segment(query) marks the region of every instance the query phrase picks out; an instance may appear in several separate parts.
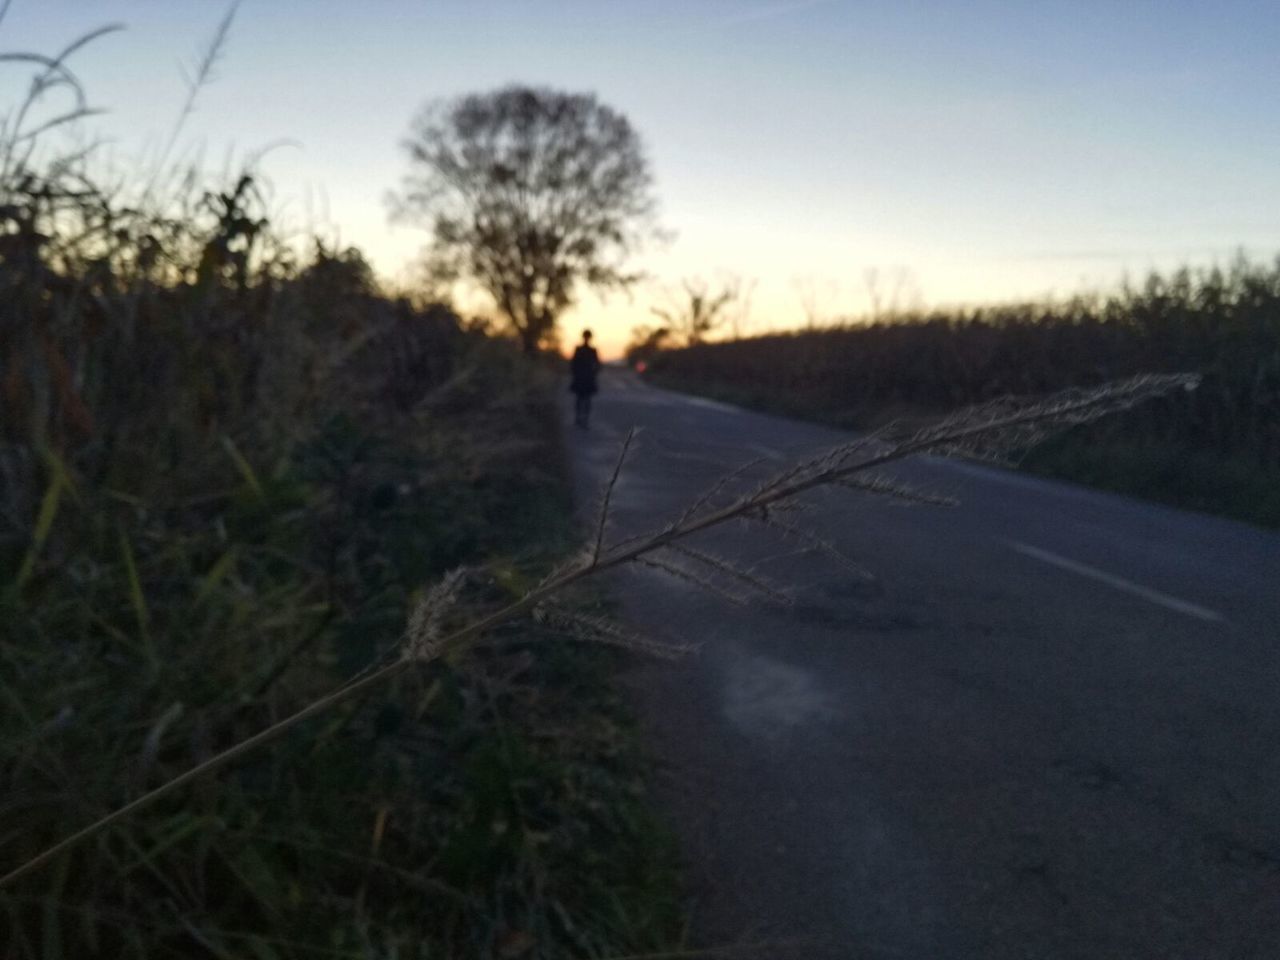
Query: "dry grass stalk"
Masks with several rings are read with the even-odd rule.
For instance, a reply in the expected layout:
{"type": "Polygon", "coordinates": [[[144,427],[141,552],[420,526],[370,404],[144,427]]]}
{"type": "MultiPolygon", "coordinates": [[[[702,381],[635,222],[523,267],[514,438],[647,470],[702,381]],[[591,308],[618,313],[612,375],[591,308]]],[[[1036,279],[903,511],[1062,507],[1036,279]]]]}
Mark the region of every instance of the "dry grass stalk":
{"type": "Polygon", "coordinates": [[[779,532],[785,537],[804,544],[807,550],[822,554],[837,565],[856,578],[868,582],[874,580],[874,576],[870,571],[847,556],[832,543],[812,532],[779,516],[778,511],[767,505],[760,507],[758,511],[745,514],[748,518],[756,521],[779,532]]]}
{"type": "Polygon", "coordinates": [[[451,571],[429,589],[413,608],[404,640],[401,646],[401,654],[404,659],[426,661],[434,658],[441,632],[441,627],[444,615],[455,603],[467,576],[467,568],[459,567],[451,571]]]}
{"type": "MultiPolygon", "coordinates": [[[[821,486],[842,486],[845,480],[920,453],[1011,450],[1060,428],[1088,422],[1178,390],[1194,389],[1200,378],[1190,374],[1146,375],[1084,391],[1072,390],[1039,399],[1004,401],[966,410],[937,424],[899,438],[867,438],[838,446],[786,469],[752,493],[719,509],[688,516],[651,534],[606,550],[603,545],[611,495],[634,435],[631,431],[605,490],[592,544],[579,561],[517,600],[442,637],[432,638],[422,656],[405,656],[347,684],[78,831],[0,878],[0,886],[7,886],[135,812],[271,742],[299,724],[368,691],[420,663],[468,645],[495,628],[532,613],[579,581],[632,563],[672,568],[652,555],[694,535],[744,517],[762,519],[776,527],[779,522],[769,509],[821,486]]],[[[594,622],[582,635],[618,637],[594,622]]],[[[429,623],[430,611],[422,613],[423,623],[429,623]]]]}
{"type": "Polygon", "coordinates": [[[767,461],[768,458],[762,457],[746,462],[723,475],[704,493],[691,503],[672,524],[672,529],[695,516],[732,483],[752,469],[767,461]]]}
{"type": "Polygon", "coordinates": [[[880,475],[870,475],[863,477],[846,478],[834,482],[838,486],[887,498],[909,504],[949,507],[957,506],[959,501],[955,497],[937,495],[915,489],[891,477],[880,475]]]}
{"type": "Polygon", "coordinates": [[[721,557],[684,545],[676,544],[668,549],[714,570],[729,579],[734,580],[758,594],[764,599],[781,606],[791,606],[793,601],[791,597],[764,579],[750,571],[737,566],[721,557]]]}
{"type": "Polygon", "coordinates": [[[625,437],[612,473],[602,493],[591,557],[592,564],[598,562],[603,547],[610,510],[611,499],[636,433],[636,428],[632,427],[625,437]]]}
{"type": "Polygon", "coordinates": [[[659,641],[629,630],[604,617],[589,616],[571,611],[555,605],[546,604],[536,607],[533,612],[533,620],[569,638],[619,647],[664,659],[677,660],[698,649],[696,645],[659,641]]]}
{"type": "Polygon", "coordinates": [[[682,566],[658,557],[642,556],[633,561],[642,566],[655,570],[688,584],[705,593],[717,597],[734,606],[746,606],[749,600],[745,597],[730,591],[714,581],[682,566]]]}

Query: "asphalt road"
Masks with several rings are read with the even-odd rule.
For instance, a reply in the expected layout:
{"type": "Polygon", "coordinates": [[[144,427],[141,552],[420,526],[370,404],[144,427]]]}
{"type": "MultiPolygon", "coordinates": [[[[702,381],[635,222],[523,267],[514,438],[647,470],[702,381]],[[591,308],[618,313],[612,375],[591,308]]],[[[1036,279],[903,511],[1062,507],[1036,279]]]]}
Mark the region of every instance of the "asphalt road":
{"type": "MultiPolygon", "coordinates": [[[[794,590],[794,608],[735,607],[655,572],[623,572],[612,584],[623,618],[643,632],[702,643],[701,652],[676,663],[641,661],[628,674],[661,771],[657,789],[685,846],[695,937],[704,945],[768,941],[767,956],[1054,958],[1280,958],[1280,536],[1247,526],[961,462],[930,460],[904,464],[897,473],[920,486],[959,497],[958,508],[900,507],[846,491],[813,494],[807,523],[876,575],[870,583],[771,534],[736,526],[711,538],[709,546],[794,590]]],[[[761,456],[777,462],[846,437],[835,431],[648,388],[623,372],[607,371],[590,431],[567,430],[581,502],[587,503],[611,468],[622,436],[634,424],[644,430],[615,495],[614,538],[650,528],[708,487],[725,469],[761,456]]]]}

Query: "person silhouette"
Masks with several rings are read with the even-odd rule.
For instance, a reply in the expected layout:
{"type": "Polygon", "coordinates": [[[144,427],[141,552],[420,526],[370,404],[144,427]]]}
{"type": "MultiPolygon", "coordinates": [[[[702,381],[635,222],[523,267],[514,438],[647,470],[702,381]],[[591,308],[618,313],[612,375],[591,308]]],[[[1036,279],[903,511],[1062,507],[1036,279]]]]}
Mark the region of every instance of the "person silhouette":
{"type": "Polygon", "coordinates": [[[597,351],[591,346],[592,332],[588,329],[583,329],[582,342],[576,349],[570,362],[571,381],[569,390],[575,394],[575,425],[581,428],[587,428],[589,424],[591,398],[598,390],[597,380],[600,364],[597,351]]]}

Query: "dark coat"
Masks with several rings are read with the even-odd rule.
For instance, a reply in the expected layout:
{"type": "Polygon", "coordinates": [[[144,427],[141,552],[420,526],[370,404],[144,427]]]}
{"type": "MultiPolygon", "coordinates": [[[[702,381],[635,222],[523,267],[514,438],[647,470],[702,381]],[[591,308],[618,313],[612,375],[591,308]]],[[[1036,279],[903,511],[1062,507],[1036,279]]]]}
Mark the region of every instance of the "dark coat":
{"type": "Polygon", "coordinates": [[[594,348],[586,345],[579,345],[576,350],[570,362],[571,379],[570,390],[577,394],[594,394],[598,391],[597,379],[600,363],[597,352],[594,348]]]}

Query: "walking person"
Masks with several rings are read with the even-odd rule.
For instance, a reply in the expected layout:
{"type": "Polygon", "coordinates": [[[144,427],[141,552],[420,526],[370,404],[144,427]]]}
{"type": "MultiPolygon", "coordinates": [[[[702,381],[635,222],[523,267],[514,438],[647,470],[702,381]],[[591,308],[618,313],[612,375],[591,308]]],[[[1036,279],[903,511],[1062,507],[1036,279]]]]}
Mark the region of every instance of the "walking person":
{"type": "Polygon", "coordinates": [[[575,425],[581,428],[588,427],[590,414],[591,398],[598,390],[597,380],[600,364],[597,352],[591,345],[592,333],[589,329],[584,329],[582,336],[582,343],[576,348],[570,363],[571,378],[570,389],[575,395],[575,425]]]}

